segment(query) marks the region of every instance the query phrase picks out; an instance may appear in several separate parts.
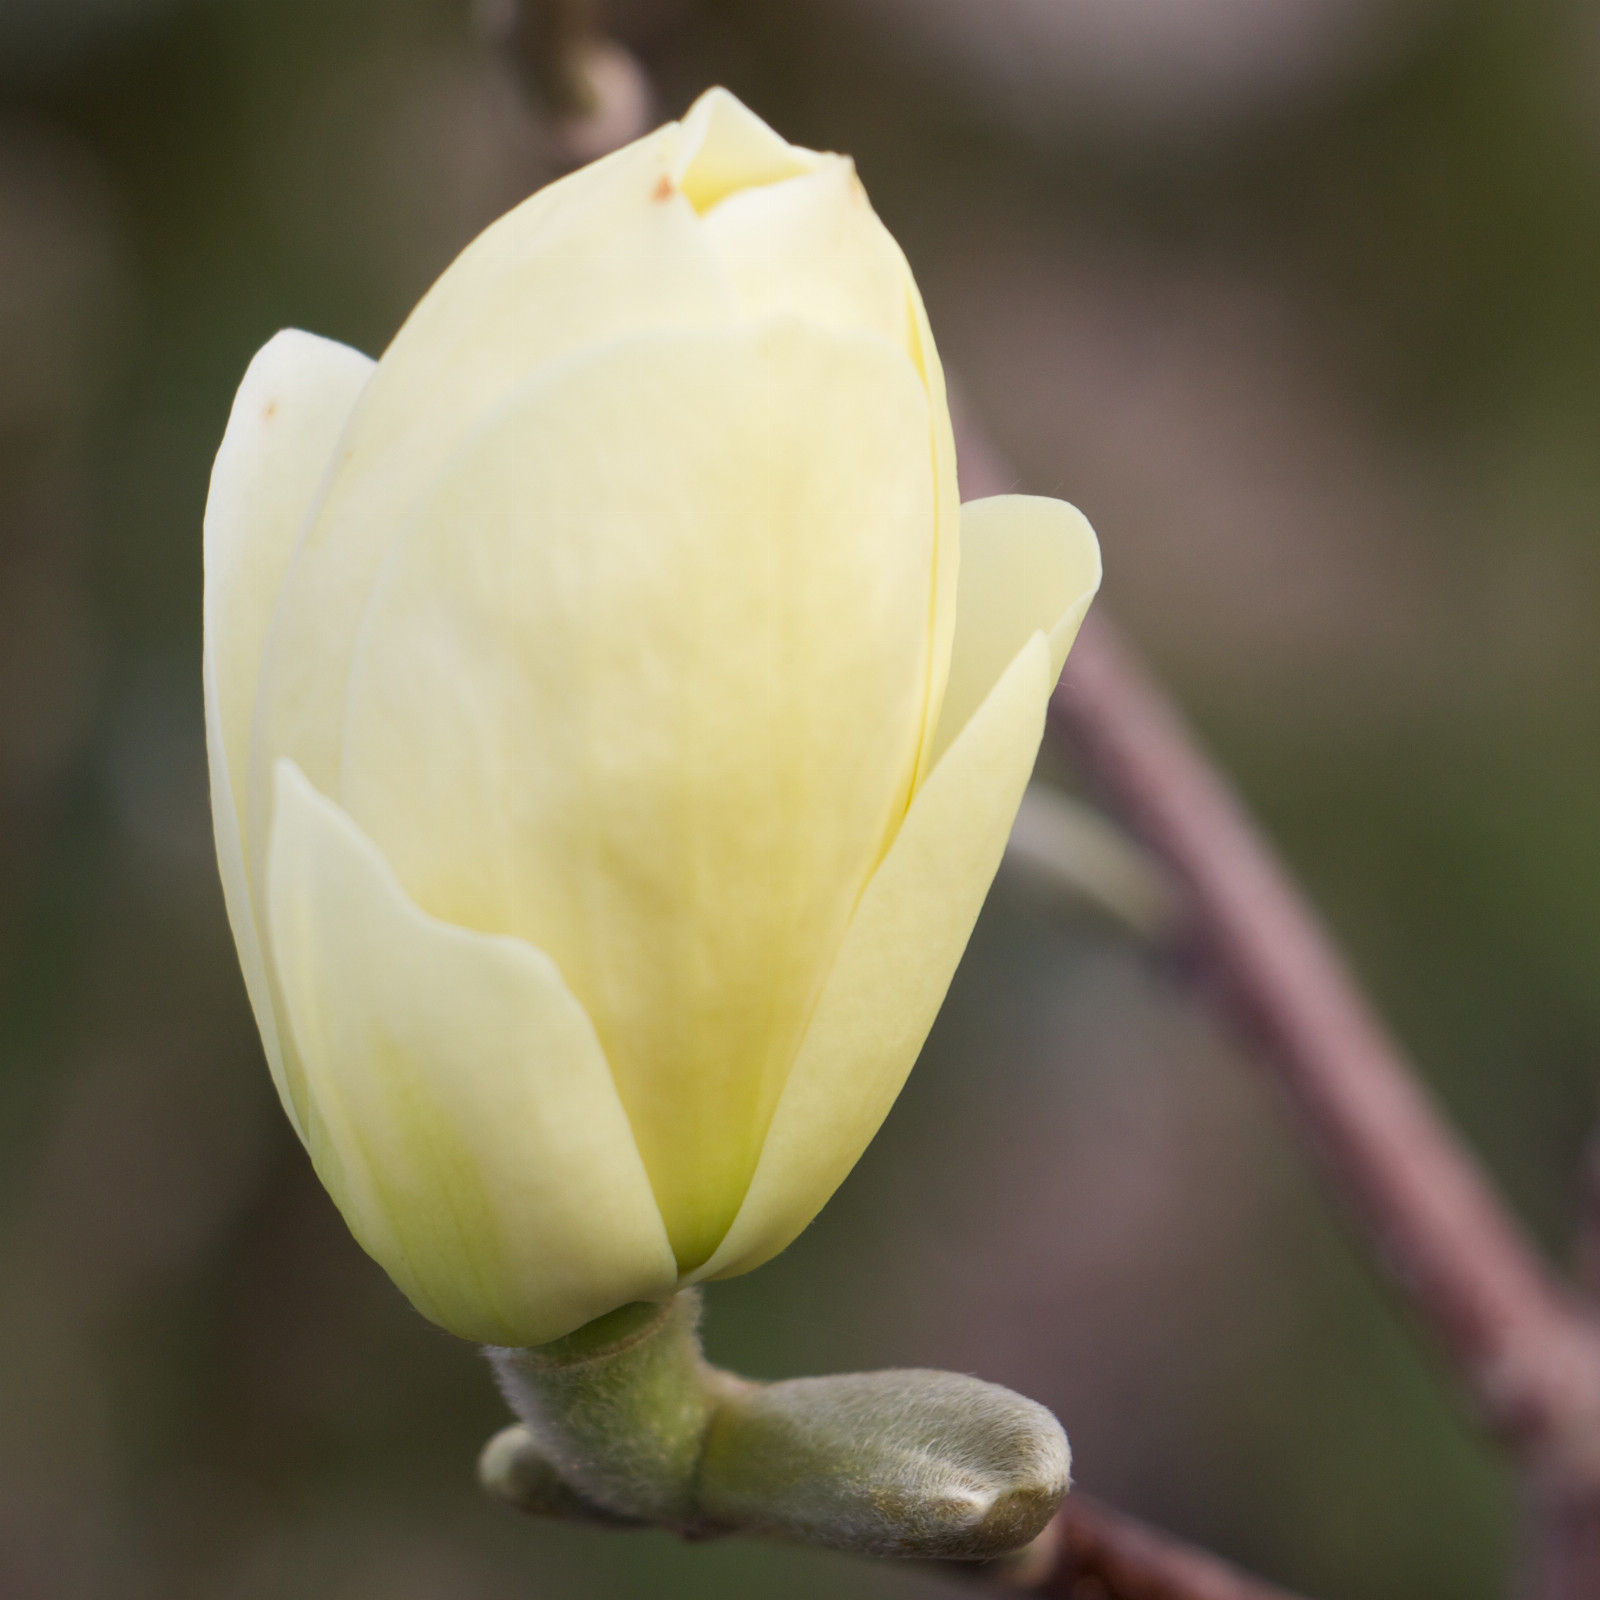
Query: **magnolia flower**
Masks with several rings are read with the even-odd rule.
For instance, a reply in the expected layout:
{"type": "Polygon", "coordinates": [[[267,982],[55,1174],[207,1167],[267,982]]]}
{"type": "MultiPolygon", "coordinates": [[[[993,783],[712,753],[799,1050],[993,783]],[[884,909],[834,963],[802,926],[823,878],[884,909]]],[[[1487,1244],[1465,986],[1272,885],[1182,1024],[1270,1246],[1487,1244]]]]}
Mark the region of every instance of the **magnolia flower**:
{"type": "Polygon", "coordinates": [[[476,239],[426,295],[380,360],[296,331],[272,339],[245,375],[217,459],[205,518],[205,682],[216,840],[229,915],[266,1053],[285,1108],[352,1231],[423,1313],[457,1334],[500,1345],[543,1343],[619,1306],[753,1268],[794,1239],[858,1159],[898,1093],[935,1015],[999,859],[1038,745],[1046,699],[1100,576],[1094,535],[1070,506],[1011,495],[960,508],[942,374],[911,274],[845,158],[793,148],[720,89],[675,123],[538,193],[476,239]]]}

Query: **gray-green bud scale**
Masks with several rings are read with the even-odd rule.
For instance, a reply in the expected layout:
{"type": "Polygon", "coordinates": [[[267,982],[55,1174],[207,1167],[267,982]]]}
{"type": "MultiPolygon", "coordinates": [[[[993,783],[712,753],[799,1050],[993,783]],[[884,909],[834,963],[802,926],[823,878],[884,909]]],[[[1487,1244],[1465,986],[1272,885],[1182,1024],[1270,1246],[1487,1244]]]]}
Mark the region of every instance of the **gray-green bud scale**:
{"type": "Polygon", "coordinates": [[[700,1355],[698,1297],[690,1291],[663,1307],[629,1308],[551,1346],[490,1351],[503,1391],[522,1422],[491,1439],[479,1468],[487,1489],[528,1513],[618,1526],[655,1525],[692,1537],[748,1532],[876,1556],[965,1560],[994,1559],[1027,1545],[1054,1515],[1069,1486],[1070,1450],[1059,1422],[1043,1407],[996,1385],[953,1373],[908,1369],[757,1384],[713,1368],[700,1355]]]}

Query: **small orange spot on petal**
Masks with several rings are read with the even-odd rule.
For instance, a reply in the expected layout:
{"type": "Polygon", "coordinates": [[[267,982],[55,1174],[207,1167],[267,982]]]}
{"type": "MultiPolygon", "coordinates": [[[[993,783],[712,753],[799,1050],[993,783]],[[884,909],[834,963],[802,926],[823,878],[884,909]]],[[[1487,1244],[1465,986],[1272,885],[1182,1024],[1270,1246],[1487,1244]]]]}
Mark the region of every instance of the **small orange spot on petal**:
{"type": "Polygon", "coordinates": [[[663,174],[658,180],[653,193],[653,198],[658,201],[665,201],[671,198],[676,191],[672,179],[667,175],[663,174]]]}
{"type": "Polygon", "coordinates": [[[263,415],[263,421],[268,422],[272,421],[277,414],[278,406],[278,402],[274,399],[267,402],[264,408],[263,415]]]}

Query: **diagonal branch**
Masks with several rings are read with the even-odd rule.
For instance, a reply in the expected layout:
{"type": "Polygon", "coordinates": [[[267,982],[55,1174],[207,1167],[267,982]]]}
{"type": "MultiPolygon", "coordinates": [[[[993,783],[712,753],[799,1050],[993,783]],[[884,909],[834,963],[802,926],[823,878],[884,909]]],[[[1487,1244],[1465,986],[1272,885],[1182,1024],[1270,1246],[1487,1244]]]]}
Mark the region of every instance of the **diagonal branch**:
{"type": "Polygon", "coordinates": [[[1296,1600],[1290,1594],[1247,1575],[1231,1565],[1083,1495],[1073,1493],[1043,1536],[1028,1550],[1027,1567],[1017,1570],[1014,1586],[1019,1592],[1071,1600],[1257,1600],[1296,1600]]]}
{"type": "Polygon", "coordinates": [[[1175,710],[1102,614],[1085,627],[1051,705],[1051,729],[1075,750],[1121,812],[1169,866],[1189,895],[1203,959],[1281,1083],[1324,1162],[1332,1186],[1350,1203],[1396,1284],[1431,1330],[1490,1424],[1537,1465],[1600,1482],[1592,1439],[1600,1412],[1600,1344],[1589,1319],[1552,1277],[1489,1187],[1476,1162],[1452,1135],[1398,1048],[1360,993],[1325,932],[1228,786],[1200,752],[1175,710]]]}

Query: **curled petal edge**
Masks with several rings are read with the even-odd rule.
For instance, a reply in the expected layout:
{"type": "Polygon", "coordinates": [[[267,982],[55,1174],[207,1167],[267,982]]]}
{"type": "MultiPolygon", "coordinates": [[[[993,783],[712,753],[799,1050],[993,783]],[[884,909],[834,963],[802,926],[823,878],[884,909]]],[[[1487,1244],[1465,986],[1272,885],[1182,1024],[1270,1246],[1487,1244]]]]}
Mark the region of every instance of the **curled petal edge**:
{"type": "Polygon", "coordinates": [[[1011,822],[1032,769],[1052,682],[1048,641],[1038,631],[1029,639],[914,799],[900,833],[862,897],[779,1103],[745,1201],[717,1251],[692,1277],[699,1280],[736,1276],[774,1257],[804,1229],[853,1167],[891,1108],[927,1036],[1001,858],[1011,822]]]}
{"type": "Polygon", "coordinates": [[[757,1267],[786,1247],[820,1210],[862,1154],[896,1099],[934,1021],[999,863],[1037,753],[1048,698],[1102,576],[1098,545],[1090,525],[1075,508],[1056,500],[1008,494],[962,507],[961,566],[952,653],[952,686],[938,733],[936,764],[914,799],[901,829],[862,897],[774,1114],[750,1187],[729,1232],[692,1280],[734,1276],[757,1267]]]}
{"type": "Polygon", "coordinates": [[[203,682],[214,833],[225,903],[248,993],[275,1085],[293,1125],[304,1134],[294,1062],[285,1060],[245,857],[247,769],[254,704],[267,632],[302,528],[335,457],[339,438],[376,364],[348,346],[295,330],[285,330],[259,350],[241,382],[213,468],[204,521],[203,682]]]}
{"type": "Polygon", "coordinates": [[[355,1236],[423,1314],[455,1334],[486,1344],[522,1346],[549,1342],[626,1302],[666,1298],[676,1286],[677,1268],[642,1162],[594,1028],[548,956],[523,940],[455,927],[424,914],[407,896],[379,851],[343,810],[315,790],[290,760],[279,760],[266,885],[268,935],[287,1020],[307,1078],[313,1161],[355,1236]]]}

